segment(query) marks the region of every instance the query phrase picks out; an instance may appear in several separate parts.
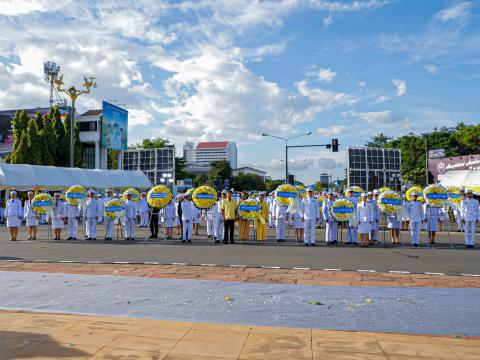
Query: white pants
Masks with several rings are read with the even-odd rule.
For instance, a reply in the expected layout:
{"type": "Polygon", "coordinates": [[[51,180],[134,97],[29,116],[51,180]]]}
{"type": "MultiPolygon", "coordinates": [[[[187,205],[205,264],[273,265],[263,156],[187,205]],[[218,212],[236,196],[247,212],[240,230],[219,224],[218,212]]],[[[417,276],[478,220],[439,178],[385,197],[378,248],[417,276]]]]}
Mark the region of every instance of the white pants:
{"type": "Polygon", "coordinates": [[[276,239],[279,240],[284,240],[285,238],[286,219],[284,218],[280,218],[276,220],[276,239]]]}
{"type": "Polygon", "coordinates": [[[338,224],[338,222],[334,221],[327,221],[326,224],[326,243],[330,243],[337,240],[338,224]]]}
{"type": "Polygon", "coordinates": [[[78,234],[78,221],[76,217],[69,217],[68,220],[68,237],[75,238],[77,238],[78,234]]]}
{"type": "Polygon", "coordinates": [[[207,232],[207,236],[213,236],[214,234],[214,219],[211,219],[207,218],[206,223],[207,232]]]}
{"type": "Polygon", "coordinates": [[[379,225],[377,221],[373,221],[372,226],[372,231],[369,237],[370,240],[378,240],[379,225]],[[372,234],[373,232],[373,236],[372,238],[372,234]]]}
{"type": "Polygon", "coordinates": [[[191,219],[189,220],[183,220],[183,226],[182,228],[183,232],[182,236],[182,240],[192,240],[192,221],[191,219]]]}
{"type": "Polygon", "coordinates": [[[214,236],[216,240],[223,240],[224,232],[224,223],[223,219],[220,216],[215,218],[215,225],[214,232],[214,236]]]}
{"type": "Polygon", "coordinates": [[[275,223],[273,218],[274,218],[273,214],[271,213],[269,213],[269,216],[268,227],[272,228],[273,226],[274,228],[275,223]]]}
{"type": "Polygon", "coordinates": [[[130,238],[134,239],[135,237],[135,218],[125,218],[125,230],[126,238],[130,238]]]}
{"type": "Polygon", "coordinates": [[[419,244],[420,242],[420,234],[422,226],[422,223],[420,222],[414,222],[410,221],[410,233],[411,243],[414,244],[419,244]]]}
{"type": "Polygon", "coordinates": [[[96,237],[96,233],[97,227],[96,229],[97,222],[97,218],[95,217],[88,217],[86,221],[86,230],[87,238],[90,238],[95,239],[96,237]]]}
{"type": "Polygon", "coordinates": [[[359,227],[348,224],[347,225],[347,243],[356,243],[358,239],[358,228],[359,227]]]}
{"type": "Polygon", "coordinates": [[[457,230],[462,231],[464,230],[464,228],[460,215],[457,215],[456,219],[457,229],[457,230]]]}
{"type": "Polygon", "coordinates": [[[307,244],[314,244],[315,242],[315,227],[316,219],[305,219],[304,224],[304,242],[307,244]]]}
{"type": "Polygon", "coordinates": [[[114,220],[110,219],[107,217],[105,217],[105,238],[113,238],[113,233],[115,225],[114,224],[114,220]]]}
{"type": "Polygon", "coordinates": [[[476,222],[474,221],[465,221],[464,228],[465,233],[464,234],[465,241],[466,245],[474,245],[475,237],[475,228],[476,222]]]}
{"type": "Polygon", "coordinates": [[[149,216],[148,211],[146,212],[140,212],[140,226],[145,227],[147,227],[149,224],[149,216]]]}

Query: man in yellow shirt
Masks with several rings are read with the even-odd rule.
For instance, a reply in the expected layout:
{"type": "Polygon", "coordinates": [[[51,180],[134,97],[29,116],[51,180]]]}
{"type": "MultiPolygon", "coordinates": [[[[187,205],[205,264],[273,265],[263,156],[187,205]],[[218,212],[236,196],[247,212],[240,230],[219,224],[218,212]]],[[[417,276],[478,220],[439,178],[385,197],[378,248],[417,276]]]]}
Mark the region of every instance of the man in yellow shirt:
{"type": "Polygon", "coordinates": [[[228,190],[226,199],[223,200],[221,205],[222,213],[224,221],[224,244],[228,244],[228,236],[230,233],[230,243],[234,243],[234,227],[235,221],[237,214],[237,202],[233,199],[232,194],[230,190],[228,190]]]}
{"type": "Polygon", "coordinates": [[[267,223],[269,219],[269,211],[268,204],[264,199],[264,198],[266,194],[262,192],[259,196],[258,199],[260,206],[260,219],[256,221],[256,239],[259,240],[263,241],[267,240],[267,223]]]}

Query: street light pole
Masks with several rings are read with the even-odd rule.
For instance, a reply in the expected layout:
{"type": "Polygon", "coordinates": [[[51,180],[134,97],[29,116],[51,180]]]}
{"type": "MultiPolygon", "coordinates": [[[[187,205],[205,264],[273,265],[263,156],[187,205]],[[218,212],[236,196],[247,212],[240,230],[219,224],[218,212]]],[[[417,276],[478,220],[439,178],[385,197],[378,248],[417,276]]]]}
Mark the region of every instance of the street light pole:
{"type": "Polygon", "coordinates": [[[270,137],[282,140],[285,142],[285,182],[287,185],[288,181],[288,141],[293,139],[296,138],[303,136],[311,135],[312,133],[313,132],[309,131],[308,132],[291,137],[287,138],[280,137],[273,135],[268,134],[266,133],[262,133],[261,135],[266,137],[270,137]]]}
{"type": "Polygon", "coordinates": [[[91,93],[90,92],[91,87],[96,88],[97,86],[96,82],[96,78],[92,77],[88,78],[84,76],[84,84],[82,85],[86,90],[77,90],[74,85],[67,89],[61,87],[64,85],[63,78],[63,74],[57,78],[53,81],[55,84],[58,92],[62,92],[68,95],[72,102],[70,121],[70,167],[74,168],[74,143],[75,109],[75,102],[79,95],[91,93]]]}

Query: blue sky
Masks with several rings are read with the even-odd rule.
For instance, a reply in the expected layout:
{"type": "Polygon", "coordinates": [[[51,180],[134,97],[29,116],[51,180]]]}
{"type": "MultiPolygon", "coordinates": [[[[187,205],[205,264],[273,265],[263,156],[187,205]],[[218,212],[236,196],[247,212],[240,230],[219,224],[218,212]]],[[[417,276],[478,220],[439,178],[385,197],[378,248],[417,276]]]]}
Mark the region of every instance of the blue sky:
{"type": "Polygon", "coordinates": [[[102,100],[114,100],[128,105],[130,114],[129,141],[136,142],[147,136],[166,137],[176,144],[179,153],[185,141],[229,140],[238,142],[239,164],[254,166],[265,170],[274,178],[283,176],[283,149],[280,141],[259,136],[264,131],[284,138],[312,130],[312,135],[294,140],[291,144],[326,143],[334,136],[341,142],[341,151],[335,154],[320,148],[292,150],[290,163],[298,178],[308,183],[314,182],[323,171],[342,177],[345,166],[345,146],[362,145],[378,131],[397,136],[410,132],[420,133],[441,126],[453,126],[458,122],[479,123],[480,33],[480,5],[477,1],[413,0],[297,0],[271,1],[221,0],[177,1],[64,1],[54,5],[45,0],[3,0],[0,5],[0,108],[43,106],[48,102],[48,88],[42,79],[42,62],[52,59],[61,65],[67,82],[80,84],[84,74],[97,76],[99,86],[92,95],[82,97],[78,103],[79,110],[98,108],[102,100]]]}

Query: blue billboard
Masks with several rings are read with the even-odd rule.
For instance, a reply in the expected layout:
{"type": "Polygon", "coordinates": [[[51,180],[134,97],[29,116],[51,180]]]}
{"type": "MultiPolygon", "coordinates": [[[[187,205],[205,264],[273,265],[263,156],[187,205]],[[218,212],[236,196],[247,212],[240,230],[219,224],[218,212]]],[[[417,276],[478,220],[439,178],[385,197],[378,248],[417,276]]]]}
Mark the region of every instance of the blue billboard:
{"type": "Polygon", "coordinates": [[[102,119],[102,132],[101,137],[102,143],[102,147],[109,149],[120,150],[128,150],[128,144],[127,136],[128,130],[128,111],[119,107],[104,101],[102,103],[103,114],[102,119]]]}

